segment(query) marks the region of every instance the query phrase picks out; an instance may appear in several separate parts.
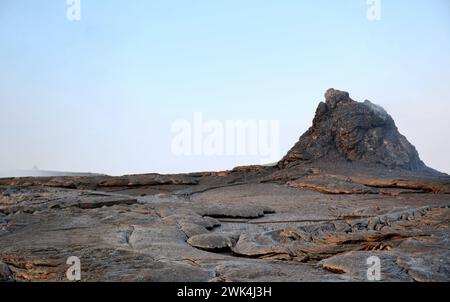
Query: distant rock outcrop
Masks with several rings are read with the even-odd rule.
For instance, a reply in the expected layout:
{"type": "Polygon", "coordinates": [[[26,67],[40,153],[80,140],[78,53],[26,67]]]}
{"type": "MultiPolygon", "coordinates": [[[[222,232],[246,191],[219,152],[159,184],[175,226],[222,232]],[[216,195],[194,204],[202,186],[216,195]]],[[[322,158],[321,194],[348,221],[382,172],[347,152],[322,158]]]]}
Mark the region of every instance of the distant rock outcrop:
{"type": "Polygon", "coordinates": [[[428,169],[421,160],[415,148],[398,130],[393,119],[383,108],[368,101],[358,102],[351,99],[348,92],[341,91],[330,88],[325,94],[326,102],[321,102],[318,106],[312,127],[304,134],[296,144],[278,164],[280,168],[285,168],[303,161],[312,161],[321,160],[336,161],[341,160],[377,164],[391,168],[398,168],[412,171],[416,171],[428,169]]]}

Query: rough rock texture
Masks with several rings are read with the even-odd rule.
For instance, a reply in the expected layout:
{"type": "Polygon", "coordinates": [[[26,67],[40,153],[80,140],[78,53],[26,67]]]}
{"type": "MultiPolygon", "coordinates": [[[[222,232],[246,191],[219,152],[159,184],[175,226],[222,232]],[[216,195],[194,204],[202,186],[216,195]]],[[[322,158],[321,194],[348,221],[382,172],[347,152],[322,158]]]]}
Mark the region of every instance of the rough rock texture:
{"type": "Polygon", "coordinates": [[[223,234],[200,234],[202,235],[197,235],[189,238],[187,242],[192,246],[201,249],[211,251],[225,251],[230,249],[235,243],[235,237],[223,234]]]}
{"type": "MultiPolygon", "coordinates": [[[[135,197],[138,201],[132,204],[120,203],[84,208],[78,206],[52,207],[57,200],[73,205],[88,192],[81,190],[70,190],[51,187],[0,187],[0,191],[15,191],[12,195],[0,199],[5,222],[0,227],[0,273],[2,281],[66,281],[67,257],[74,256],[80,257],[82,268],[82,281],[340,281],[363,281],[367,270],[366,259],[373,255],[381,256],[384,281],[427,281],[450,280],[448,269],[450,200],[446,194],[413,193],[394,195],[368,194],[333,195],[271,183],[249,183],[233,186],[225,186],[182,197],[178,194],[185,188],[162,195],[135,197]],[[259,217],[234,217],[212,218],[204,215],[203,209],[224,207],[220,213],[228,213],[230,208],[247,213],[256,206],[270,208],[271,212],[259,217]],[[40,207],[36,207],[38,194],[40,207]],[[17,202],[24,210],[18,209],[17,202]]],[[[117,194],[102,192],[113,200],[117,194]]]]}
{"type": "Polygon", "coordinates": [[[374,255],[381,259],[381,281],[450,281],[450,177],[426,167],[420,160],[414,148],[398,132],[392,119],[380,108],[369,103],[356,103],[346,93],[330,89],[326,94],[326,103],[320,104],[313,126],[277,166],[244,166],[229,171],[166,175],[152,174],[111,177],[107,176],[19,178],[0,179],[0,281],[66,281],[67,259],[72,256],[80,257],[82,281],[304,281],[367,281],[367,259],[374,255]]]}
{"type": "Polygon", "coordinates": [[[279,163],[280,167],[285,167],[294,162],[300,161],[323,160],[346,160],[380,164],[392,168],[402,168],[410,170],[422,170],[426,168],[414,146],[410,144],[406,138],[400,134],[393,119],[383,108],[368,101],[362,103],[352,100],[347,92],[330,89],[325,94],[326,101],[319,104],[312,127],[302,136],[298,142],[279,163]]]}

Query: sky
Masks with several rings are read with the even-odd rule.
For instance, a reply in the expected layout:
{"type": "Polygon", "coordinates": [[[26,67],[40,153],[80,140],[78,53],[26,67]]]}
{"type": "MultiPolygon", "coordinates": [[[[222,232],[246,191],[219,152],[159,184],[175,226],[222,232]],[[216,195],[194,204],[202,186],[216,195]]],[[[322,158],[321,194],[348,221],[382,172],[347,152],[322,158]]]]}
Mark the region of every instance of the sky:
{"type": "MultiPolygon", "coordinates": [[[[166,173],[230,169],[236,165],[259,164],[268,159],[260,154],[177,154],[173,149],[174,140],[180,133],[174,132],[174,124],[181,120],[194,123],[196,116],[223,126],[228,121],[277,121],[278,135],[271,136],[280,159],[310,126],[316,107],[329,87],[351,92],[352,99],[360,101],[367,99],[384,107],[394,118],[399,129],[418,150],[426,165],[450,174],[450,118],[450,2],[446,0],[381,0],[380,20],[371,20],[367,17],[368,5],[365,0],[281,0],[80,0],[80,21],[68,20],[66,0],[0,0],[0,171],[38,167],[43,170],[103,173],[113,175],[153,172],[166,173]]],[[[202,132],[201,142],[208,135],[202,132]]]]}

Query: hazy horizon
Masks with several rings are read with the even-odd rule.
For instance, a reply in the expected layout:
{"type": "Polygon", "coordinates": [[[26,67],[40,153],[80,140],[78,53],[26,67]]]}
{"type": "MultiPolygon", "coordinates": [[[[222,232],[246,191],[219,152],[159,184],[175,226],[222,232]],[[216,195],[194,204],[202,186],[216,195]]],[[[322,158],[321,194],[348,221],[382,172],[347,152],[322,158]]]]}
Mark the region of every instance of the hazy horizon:
{"type": "Polygon", "coordinates": [[[259,164],[265,159],[260,155],[176,155],[171,148],[174,137],[172,126],[178,119],[191,121],[199,111],[205,121],[267,120],[279,122],[278,159],[282,157],[310,126],[317,106],[327,88],[345,90],[357,101],[369,100],[384,107],[394,119],[400,131],[417,149],[422,160],[430,167],[450,174],[450,141],[450,120],[447,116],[450,108],[450,2],[446,0],[381,1],[380,20],[367,20],[367,0],[303,1],[210,1],[120,1],[81,0],[80,21],[68,21],[66,0],[2,0],[0,4],[0,91],[1,119],[0,177],[4,171],[29,170],[36,166],[45,171],[86,172],[114,175],[145,173],[176,173],[230,169],[238,165],[259,164]]]}

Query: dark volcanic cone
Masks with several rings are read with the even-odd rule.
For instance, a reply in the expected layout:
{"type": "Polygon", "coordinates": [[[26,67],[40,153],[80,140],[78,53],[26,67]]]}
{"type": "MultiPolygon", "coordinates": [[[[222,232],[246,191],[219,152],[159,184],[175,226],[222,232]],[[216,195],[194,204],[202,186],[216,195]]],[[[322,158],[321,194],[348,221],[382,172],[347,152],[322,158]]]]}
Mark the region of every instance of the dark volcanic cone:
{"type": "Polygon", "coordinates": [[[329,89],[325,94],[326,103],[322,102],[318,106],[312,127],[304,134],[296,144],[278,164],[281,169],[303,162],[326,161],[345,161],[360,162],[366,164],[375,164],[394,169],[398,168],[413,171],[429,170],[421,160],[415,148],[398,130],[393,119],[383,108],[368,101],[356,102],[349,97],[349,93],[333,89],[329,89]]]}

